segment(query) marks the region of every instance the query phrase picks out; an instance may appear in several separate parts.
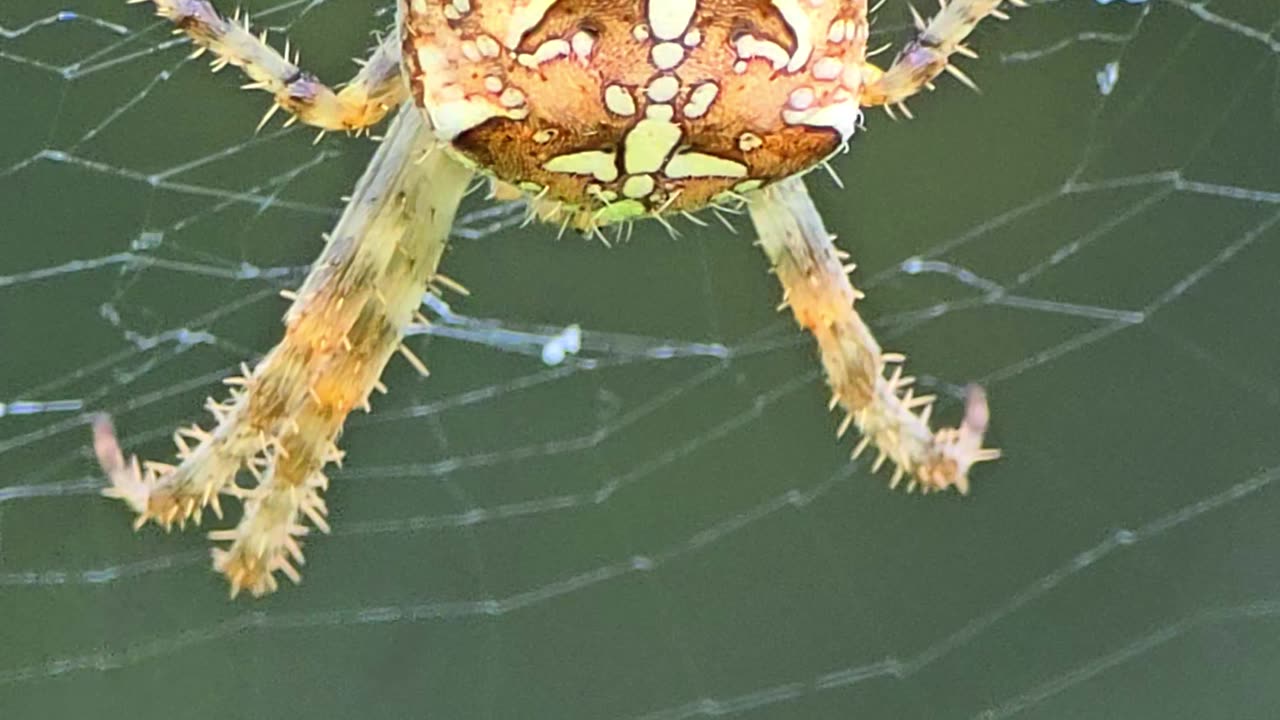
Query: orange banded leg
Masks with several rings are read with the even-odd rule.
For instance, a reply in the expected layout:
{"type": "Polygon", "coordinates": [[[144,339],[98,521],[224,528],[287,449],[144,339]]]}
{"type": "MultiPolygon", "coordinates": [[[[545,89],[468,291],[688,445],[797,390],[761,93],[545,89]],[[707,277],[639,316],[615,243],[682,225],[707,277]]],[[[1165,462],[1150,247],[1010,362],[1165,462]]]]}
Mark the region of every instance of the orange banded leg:
{"type": "Polygon", "coordinates": [[[841,406],[846,414],[837,433],[842,436],[854,424],[864,436],[852,455],[856,457],[872,444],[878,451],[873,472],[889,460],[896,464],[890,486],[895,487],[906,478],[909,490],[935,491],[954,487],[964,495],[969,489],[968,471],[974,463],[995,459],[1000,452],[981,447],[989,416],[984,392],[976,386],[970,389],[964,417],[959,427],[931,431],[929,423],[934,396],[914,396],[911,377],[903,376],[904,356],[884,353],[854,307],[862,295],[847,278],[854,266],[844,264],[847,255],[836,248],[801,178],[793,177],[751,194],[748,207],[762,246],[783,288],[783,302],[779,309],[790,307],[798,323],[815,337],[832,394],[831,407],[841,406]]]}
{"type": "Polygon", "coordinates": [[[282,108],[304,123],[327,131],[362,132],[382,120],[390,109],[400,104],[408,95],[400,70],[400,46],[398,34],[392,33],[380,43],[355,77],[337,92],[297,66],[297,52],[291,58],[287,42],[282,54],[266,43],[266,32],[256,35],[251,31],[247,15],[225,18],[206,0],[128,0],[132,3],[154,3],[157,15],[173,22],[177,33],[187,34],[197,46],[193,58],[210,51],[216,56],[211,64],[215,72],[229,65],[239,67],[250,80],[244,88],[263,90],[272,94],[275,100],[259,127],[282,108]]]}
{"type": "Polygon", "coordinates": [[[222,404],[210,403],[218,423],[210,432],[191,427],[177,437],[181,462],[177,467],[125,460],[107,422],[95,426],[95,449],[111,484],[103,493],[124,500],[138,515],[138,527],[152,519],[164,527],[198,518],[206,504],[216,510],[219,493],[242,497],[245,513],[238,527],[209,534],[214,541],[230,541],[230,548],[214,550],[214,567],[228,577],[233,595],[245,588],[257,596],[275,590],[277,570],[297,582],[305,520],[326,531],[326,508],[320,494],[327,486],[324,465],[342,460],[335,443],[350,410],[366,407],[384,366],[397,349],[422,371],[422,363],[400,344],[404,329],[413,319],[424,291],[432,281],[448,286],[453,282],[435,273],[453,218],[473,173],[442,152],[431,152],[437,142],[417,107],[404,103],[316,263],[286,313],[284,338],[246,376],[232,379],[233,398],[222,404]],[[246,488],[234,484],[242,467],[258,479],[256,485],[246,488]]]}
{"type": "MultiPolygon", "coordinates": [[[[901,50],[888,70],[882,71],[869,63],[864,70],[864,84],[860,97],[860,104],[864,106],[898,106],[909,115],[902,103],[925,88],[932,88],[932,81],[945,70],[970,87],[974,87],[972,80],[950,62],[951,56],[957,53],[971,57],[977,56],[962,43],[979,22],[989,16],[1008,19],[997,7],[1005,0],[951,0],[943,4],[939,13],[927,22],[911,8],[919,34],[901,50]]],[[[1014,6],[1025,7],[1025,0],[1007,0],[1014,6]]]]}

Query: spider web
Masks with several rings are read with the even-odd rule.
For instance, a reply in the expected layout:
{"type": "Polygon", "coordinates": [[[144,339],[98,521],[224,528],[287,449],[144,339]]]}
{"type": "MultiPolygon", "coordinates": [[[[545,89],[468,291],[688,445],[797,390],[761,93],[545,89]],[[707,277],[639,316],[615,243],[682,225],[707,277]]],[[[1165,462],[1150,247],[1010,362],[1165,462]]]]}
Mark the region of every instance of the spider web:
{"type": "MultiPolygon", "coordinates": [[[[877,113],[836,168],[846,185],[810,178],[819,205],[858,263],[865,311],[888,349],[904,350],[950,419],[967,380],[988,386],[1001,461],[975,471],[973,497],[919,497],[890,492],[836,441],[810,341],[771,308],[779,296],[741,219],[736,231],[684,224],[676,240],[650,225],[614,249],[517,226],[520,209],[470,199],[445,268],[474,292],[437,308],[436,331],[410,340],[435,373],[426,381],[394,361],[372,415],[353,417],[343,438],[348,460],[329,495],[335,533],[309,543],[304,585],[256,602],[227,602],[201,533],[131,535],[123,508],[103,500],[87,441],[89,413],[112,412],[128,449],[163,459],[173,427],[202,418],[201,403],[239,363],[264,353],[279,333],[280,289],[296,287],[373,145],[276,127],[251,134],[265,102],[186,58],[187,43],[135,6],[74,1],[53,15],[44,1],[14,0],[0,8],[0,238],[0,610],[0,715],[5,717],[182,716],[393,718],[1274,717],[1280,702],[1279,476],[1280,358],[1280,12],[1269,2],[1160,0],[1145,5],[1045,2],[978,30],[980,97],[949,83],[913,104],[917,121],[893,123],[877,113]]],[[[391,17],[353,1],[251,2],[258,23],[290,34],[311,70],[336,81],[391,17]]],[[[891,2],[876,28],[881,40],[902,40],[907,8],[891,2]]]]}

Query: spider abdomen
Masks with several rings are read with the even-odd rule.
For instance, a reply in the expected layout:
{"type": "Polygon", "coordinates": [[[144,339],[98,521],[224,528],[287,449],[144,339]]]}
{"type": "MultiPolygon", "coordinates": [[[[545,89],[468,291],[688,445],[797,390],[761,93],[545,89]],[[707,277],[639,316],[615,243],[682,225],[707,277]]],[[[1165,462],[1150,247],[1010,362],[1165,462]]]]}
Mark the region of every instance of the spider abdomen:
{"type": "Polygon", "coordinates": [[[401,10],[405,68],[416,102],[424,109],[439,135],[461,159],[532,195],[579,227],[592,227],[663,212],[696,210],[810,168],[847,141],[860,121],[859,98],[867,32],[865,3],[861,0],[629,0],[404,0],[401,10]]]}

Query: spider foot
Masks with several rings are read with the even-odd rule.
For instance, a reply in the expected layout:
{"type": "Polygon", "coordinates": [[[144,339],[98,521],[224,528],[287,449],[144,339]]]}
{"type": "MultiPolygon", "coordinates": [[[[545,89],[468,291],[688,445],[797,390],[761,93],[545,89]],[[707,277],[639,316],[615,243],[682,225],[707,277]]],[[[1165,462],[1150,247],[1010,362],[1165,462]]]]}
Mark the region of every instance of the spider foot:
{"type": "Polygon", "coordinates": [[[300,538],[308,534],[310,529],[299,522],[300,515],[309,517],[316,526],[327,533],[329,528],[326,518],[328,510],[319,493],[320,480],[311,486],[286,492],[249,492],[245,507],[245,516],[236,528],[210,532],[207,537],[216,542],[231,542],[227,548],[212,548],[211,553],[214,570],[224,575],[229,584],[229,594],[233,599],[246,589],[254,598],[273,592],[278,588],[277,571],[297,585],[302,581],[298,568],[305,563],[300,538]]]}
{"type": "MultiPolygon", "coordinates": [[[[206,506],[222,517],[219,493],[234,496],[243,502],[245,514],[236,528],[208,533],[212,541],[230,541],[231,546],[212,550],[214,569],[228,578],[233,598],[245,589],[256,597],[277,589],[276,571],[298,583],[303,560],[299,538],[309,532],[303,519],[328,533],[327,507],[320,493],[328,488],[328,478],[320,469],[327,463],[340,463],[343,453],[331,442],[341,424],[341,415],[336,425],[326,415],[333,409],[326,405],[300,409],[297,416],[284,424],[291,429],[281,437],[258,436],[248,456],[227,452],[226,438],[245,413],[230,411],[214,434],[188,428],[176,434],[181,463],[176,466],[124,457],[110,419],[103,414],[94,420],[94,451],[111,484],[102,490],[102,495],[124,501],[136,513],[135,530],[151,521],[168,531],[175,525],[183,530],[189,520],[198,525],[206,506]],[[250,489],[232,483],[239,469],[246,467],[258,482],[250,489]],[[186,444],[187,438],[200,440],[194,449],[186,444]],[[317,422],[318,413],[326,416],[317,422]]],[[[240,451],[251,446],[241,441],[240,451]]]]}
{"type": "Polygon", "coordinates": [[[93,422],[94,446],[98,461],[111,484],[100,492],[107,497],[124,501],[136,514],[133,526],[136,531],[151,521],[168,531],[176,525],[183,530],[189,520],[198,525],[202,521],[203,509],[210,506],[218,518],[223,517],[218,495],[234,476],[239,466],[228,467],[212,462],[195,463],[187,461],[191,452],[183,439],[208,435],[196,428],[180,430],[176,437],[184,463],[176,467],[168,464],[148,461],[140,462],[136,455],[125,461],[111,419],[105,415],[99,415],[93,422]]]}
{"type": "Polygon", "coordinates": [[[891,489],[897,489],[905,479],[908,494],[919,489],[923,494],[955,488],[962,496],[969,493],[969,471],[974,464],[998,459],[1001,455],[1000,450],[982,447],[989,420],[989,411],[985,392],[980,386],[970,385],[966,391],[965,415],[957,427],[939,429],[920,443],[903,442],[902,427],[917,424],[927,429],[934,399],[933,395],[913,397],[909,392],[899,398],[900,405],[910,411],[923,406],[919,412],[913,412],[914,422],[899,424],[896,429],[888,424],[879,426],[869,420],[869,412],[862,412],[863,418],[859,426],[865,428],[865,434],[852,453],[852,458],[859,458],[873,442],[879,451],[871,469],[877,473],[887,461],[893,461],[894,468],[889,485],[891,489]]]}

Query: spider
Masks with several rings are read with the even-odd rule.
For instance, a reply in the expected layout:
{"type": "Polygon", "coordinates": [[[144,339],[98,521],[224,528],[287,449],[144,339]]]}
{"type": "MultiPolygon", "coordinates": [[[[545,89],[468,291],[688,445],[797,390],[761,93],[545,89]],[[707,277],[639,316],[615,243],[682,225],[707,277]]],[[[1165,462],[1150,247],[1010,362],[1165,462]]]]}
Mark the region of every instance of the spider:
{"type": "Polygon", "coordinates": [[[959,427],[931,431],[932,396],[914,394],[900,355],[883,352],[853,306],[862,296],[847,279],[853,267],[828,234],[800,176],[848,146],[870,105],[911,115],[904,102],[945,71],[972,85],[949,61],[954,53],[974,56],[962,43],[983,17],[998,16],[1000,0],[953,0],[928,21],[915,14],[917,33],[884,71],[869,62],[866,0],[399,0],[395,32],[380,42],[357,75],[337,93],[300,68],[287,46],[279,53],[239,15],[225,19],[205,0],[131,0],[148,3],[193,41],[196,55],[211,53],[215,71],[233,64],[275,100],[259,128],[278,111],[321,130],[363,134],[394,114],[371,161],[303,286],[290,294],[283,338],[256,366],[229,380],[230,398],[207,403],[217,425],[177,430],[178,466],[125,459],[108,418],[94,422],[94,449],[111,483],[102,493],[126,502],[136,514],[135,529],[152,520],[166,529],[200,519],[206,506],[221,517],[220,496],[238,497],[245,511],[237,527],[210,533],[214,568],[228,579],[232,596],[245,589],[258,596],[277,589],[277,572],[298,583],[306,521],[327,532],[324,467],[343,458],[335,443],[350,410],[368,405],[384,366],[397,351],[425,375],[424,364],[401,343],[406,326],[427,320],[417,310],[424,292],[466,291],[437,270],[456,208],[476,173],[489,178],[496,196],[525,199],[531,217],[594,234],[648,217],[660,221],[708,208],[747,209],[782,292],[782,304],[815,339],[832,393],[830,409],[843,408],[838,436],[856,425],[862,436],[853,457],[873,444],[879,453],[872,469],[893,461],[892,486],[967,493],[969,468],[1000,453],[981,447],[989,416],[983,391],[971,387],[959,427]],[[235,481],[243,469],[255,479],[248,488],[235,481]]]}

